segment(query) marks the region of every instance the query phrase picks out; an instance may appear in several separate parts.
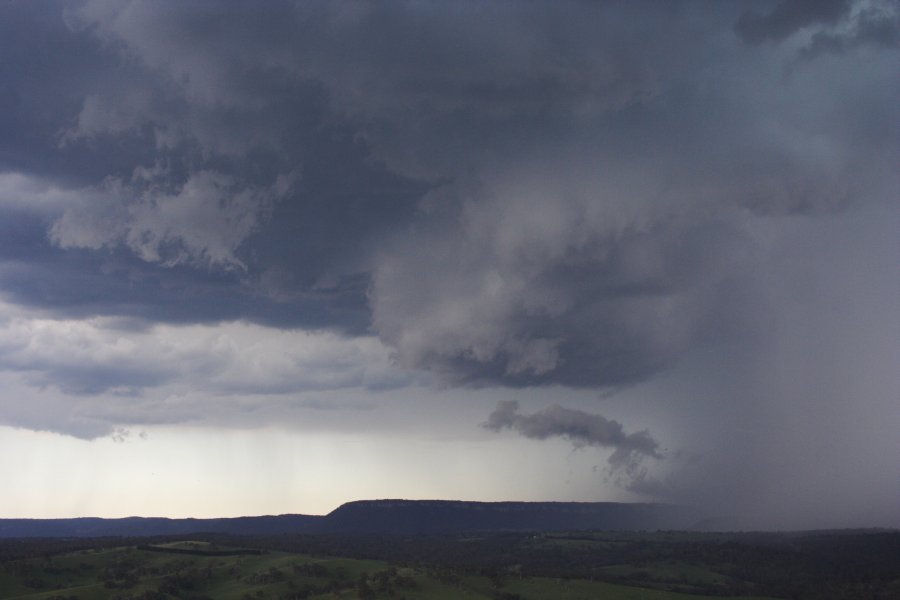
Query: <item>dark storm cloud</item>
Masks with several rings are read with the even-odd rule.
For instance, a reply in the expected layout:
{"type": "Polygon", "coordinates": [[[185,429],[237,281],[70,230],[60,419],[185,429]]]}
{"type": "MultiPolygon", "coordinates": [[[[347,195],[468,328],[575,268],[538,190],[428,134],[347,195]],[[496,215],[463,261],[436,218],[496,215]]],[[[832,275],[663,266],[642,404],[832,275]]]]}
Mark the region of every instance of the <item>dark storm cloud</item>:
{"type": "MultiPolygon", "coordinates": [[[[9,107],[2,163],[6,169],[27,174],[40,185],[55,186],[64,198],[39,212],[50,235],[30,238],[30,259],[18,245],[19,262],[4,265],[4,295],[17,302],[56,309],[62,314],[114,314],[181,321],[244,318],[287,325],[339,326],[355,331],[368,320],[363,309],[372,256],[387,233],[405,228],[422,196],[433,184],[397,174],[374,155],[367,138],[409,117],[396,107],[420,106],[401,133],[462,125],[470,136],[474,124],[447,117],[471,111],[496,119],[533,119],[548,110],[557,115],[595,105],[618,105],[643,92],[625,57],[612,56],[583,73],[577,47],[565,37],[541,33],[538,49],[516,34],[498,42],[491,23],[509,17],[540,33],[542,18],[562,19],[544,7],[512,12],[503,7],[417,13],[398,4],[377,9],[351,5],[271,3],[264,12],[239,3],[216,6],[91,2],[64,8],[53,3],[9,4],[2,75],[9,107]],[[595,89],[591,70],[611,70],[616,83],[595,89]],[[550,53],[540,64],[522,60],[543,47],[550,53]],[[413,124],[426,113],[433,115],[422,128],[413,124]]],[[[4,213],[11,229],[18,218],[33,232],[36,218],[25,210],[4,213]]],[[[381,136],[380,153],[390,155],[394,144],[381,136]]],[[[445,179],[455,173],[442,167],[431,174],[445,179]]]]}
{"type": "Polygon", "coordinates": [[[85,250],[59,250],[47,241],[48,221],[30,211],[9,210],[0,212],[0,295],[6,301],[42,309],[51,314],[80,318],[102,315],[117,315],[149,322],[161,321],[180,323],[227,321],[244,318],[267,324],[292,327],[317,327],[338,322],[343,330],[362,331],[367,327],[368,319],[362,296],[366,282],[359,282],[347,289],[312,290],[295,294],[289,299],[274,298],[244,284],[240,273],[199,270],[184,266],[160,269],[123,251],[92,252],[85,250]]]}
{"type": "MultiPolygon", "coordinates": [[[[420,226],[383,247],[375,264],[371,300],[374,326],[404,364],[424,368],[456,383],[527,385],[554,383],[578,386],[618,386],[645,380],[704,344],[755,335],[753,323],[768,323],[769,305],[757,286],[755,223],[775,219],[836,214],[866,204],[879,191],[897,145],[873,123],[890,123],[895,112],[884,93],[898,87],[886,77],[887,57],[874,64],[875,77],[847,75],[855,81],[834,95],[822,71],[796,74],[795,80],[782,81],[779,74],[791,57],[760,56],[720,33],[734,16],[709,14],[709,28],[698,28],[690,42],[683,37],[697,25],[690,5],[658,12],[616,5],[598,15],[587,10],[580,18],[608,35],[569,37],[563,42],[534,33],[531,49],[560,56],[560,73],[592,72],[592,84],[576,107],[558,99],[537,113],[500,113],[474,99],[461,99],[465,108],[436,117],[439,97],[424,110],[408,109],[408,119],[432,140],[464,145],[472,151],[448,154],[445,146],[430,153],[436,163],[457,176],[425,199],[426,214],[420,226]],[[619,41],[618,27],[639,37],[652,29],[655,43],[638,46],[619,41]],[[856,101],[874,104],[874,114],[855,110],[856,101]]],[[[457,76],[474,78],[491,67],[512,79],[520,72],[498,60],[457,76]]],[[[810,23],[823,16],[810,7],[810,23]]],[[[392,137],[381,143],[391,153],[392,137]]],[[[575,86],[576,77],[559,80],[575,86]]]]}
{"type": "Polygon", "coordinates": [[[62,152],[58,147],[60,131],[70,126],[70,120],[78,113],[85,97],[112,74],[123,75],[114,56],[102,51],[98,42],[87,33],[75,34],[63,22],[60,5],[55,2],[4,2],[0,24],[0,131],[0,169],[28,172],[63,180],[79,182],[101,179],[111,173],[130,173],[136,163],[153,159],[152,149],[128,139],[111,139],[109,144],[94,148],[93,152],[73,151],[62,152]]]}
{"type": "Polygon", "coordinates": [[[554,437],[562,437],[572,442],[575,447],[592,446],[615,449],[608,460],[611,469],[636,474],[642,460],[646,458],[662,459],[663,455],[656,440],[646,430],[626,434],[622,424],[599,415],[566,408],[556,404],[531,414],[522,414],[516,401],[505,400],[500,402],[482,426],[496,432],[509,428],[528,438],[543,440],[554,437]]]}
{"type": "MultiPolygon", "coordinates": [[[[728,337],[766,312],[752,296],[754,240],[746,217],[832,214],[856,203],[890,158],[891,133],[870,123],[891,121],[889,102],[871,102],[865,114],[847,110],[858,97],[890,97],[890,85],[857,75],[858,86],[836,97],[790,82],[771,92],[753,82],[770,72],[728,33],[738,8],[578,4],[562,11],[543,3],[448,6],[271,3],[264,12],[239,2],[218,5],[96,2],[61,9],[52,5],[10,8],[20,28],[35,29],[69,56],[68,69],[37,78],[43,54],[22,49],[39,36],[17,37],[16,60],[4,63],[12,95],[40,97],[42,129],[28,101],[17,104],[29,143],[11,143],[6,165],[56,189],[59,198],[37,211],[49,235],[29,237],[32,254],[3,267],[6,298],[71,314],[110,314],[182,321],[244,318],[288,326],[331,326],[359,332],[369,321],[403,364],[424,368],[454,382],[481,384],[615,386],[642,381],[706,340],[728,337]],[[57,166],[68,161],[84,167],[68,171],[57,166]],[[708,85],[719,64],[730,66],[708,85]]],[[[849,7],[836,3],[782,3],[767,13],[754,8],[739,19],[759,36],[778,38],[808,24],[827,25],[847,18],[849,7]]],[[[29,211],[19,204],[11,222],[29,211]]]]}
{"type": "Polygon", "coordinates": [[[812,59],[823,54],[841,54],[862,46],[879,46],[887,48],[896,48],[900,42],[900,6],[896,5],[892,6],[886,5],[866,9],[861,11],[848,25],[845,31],[840,32],[828,31],[819,31],[813,35],[808,46],[802,49],[799,56],[803,59],[812,59]]]}
{"type": "Polygon", "coordinates": [[[735,30],[744,42],[756,44],[766,41],[780,41],[807,26],[818,24],[832,24],[848,13],[853,3],[849,0],[782,0],[770,12],[762,14],[755,10],[748,11],[741,15],[735,26],[735,30]]]}
{"type": "Polygon", "coordinates": [[[798,59],[809,60],[824,54],[840,54],[865,46],[897,47],[900,36],[900,6],[893,0],[880,0],[854,3],[848,0],[809,1],[803,0],[784,0],[765,16],[753,10],[744,13],[735,24],[735,31],[742,40],[749,44],[758,44],[765,41],[779,42],[804,29],[810,29],[812,33],[796,55],[798,59]]]}
{"type": "Polygon", "coordinates": [[[4,245],[18,260],[3,264],[4,295],[13,301],[55,309],[61,314],[114,314],[179,321],[245,318],[288,326],[325,326],[357,331],[366,325],[367,254],[386,229],[408,221],[426,185],[395,174],[376,161],[353,123],[332,111],[321,83],[268,63],[271,53],[296,53],[293,5],[272,3],[266,11],[249,10],[246,5],[219,6],[213,13],[199,5],[166,8],[135,4],[63,6],[52,3],[12,3],[5,6],[0,102],[5,102],[0,169],[29,178],[23,189],[5,189],[5,196],[24,196],[2,206],[4,225],[18,233],[4,245]],[[28,196],[54,196],[40,207],[28,196]],[[103,19],[123,18],[122,28],[103,19]],[[153,28],[160,37],[140,37],[153,28]],[[173,44],[177,53],[164,56],[173,44]]]}
{"type": "MultiPolygon", "coordinates": [[[[384,339],[401,350],[400,357],[453,381],[480,385],[497,382],[518,386],[553,383],[575,386],[618,386],[635,383],[670,365],[684,350],[707,336],[712,325],[722,334],[747,328],[740,290],[746,285],[730,269],[740,264],[741,235],[725,226],[659,225],[640,232],[630,229],[604,236],[579,218],[578,208],[564,207],[564,225],[548,237],[522,232],[504,248],[496,235],[467,240],[465,248],[446,238],[413,255],[382,263],[375,279],[375,324],[384,339]],[[420,266],[437,263],[448,266],[438,272],[427,273],[420,266]],[[509,262],[496,261],[497,255],[511,255],[509,262]],[[726,314],[730,310],[744,316],[736,319],[726,314]]],[[[512,224],[491,222],[490,228],[512,224]]]]}

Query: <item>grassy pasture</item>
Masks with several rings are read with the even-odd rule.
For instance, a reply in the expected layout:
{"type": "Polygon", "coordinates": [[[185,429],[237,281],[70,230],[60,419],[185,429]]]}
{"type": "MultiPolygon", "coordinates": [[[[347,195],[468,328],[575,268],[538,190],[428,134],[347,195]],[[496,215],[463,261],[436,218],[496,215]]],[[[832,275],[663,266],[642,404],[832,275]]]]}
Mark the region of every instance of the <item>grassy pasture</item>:
{"type": "Polygon", "coordinates": [[[510,578],[500,582],[484,576],[449,576],[431,568],[396,568],[383,561],[314,556],[282,552],[223,556],[185,555],[179,551],[215,551],[227,548],[200,541],[179,541],[154,545],[156,552],[127,547],[80,551],[46,558],[17,560],[0,565],[0,597],[9,600],[155,600],[171,599],[262,600],[385,598],[429,600],[459,599],[490,600],[498,598],[580,600],[603,598],[614,600],[709,600],[710,596],[696,596],[583,580],[530,577],[510,578]],[[172,554],[159,550],[169,548],[172,554]]]}
{"type": "Polygon", "coordinates": [[[0,543],[0,599],[85,600],[278,600],[316,599],[413,600],[469,599],[476,600],[585,600],[599,598],[614,600],[786,599],[799,600],[893,600],[900,597],[900,532],[882,531],[704,534],[684,532],[614,532],[498,533],[474,535],[302,535],[238,536],[199,534],[186,538],[11,539],[0,543]]]}

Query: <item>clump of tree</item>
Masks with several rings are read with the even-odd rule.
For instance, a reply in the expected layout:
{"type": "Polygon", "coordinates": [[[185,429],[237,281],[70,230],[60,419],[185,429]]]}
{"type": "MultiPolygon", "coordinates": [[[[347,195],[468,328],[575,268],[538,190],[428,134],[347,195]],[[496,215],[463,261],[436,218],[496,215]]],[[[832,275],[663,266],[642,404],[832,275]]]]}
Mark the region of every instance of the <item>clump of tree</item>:
{"type": "Polygon", "coordinates": [[[294,574],[317,578],[325,578],[329,576],[329,572],[326,566],[325,566],[320,563],[304,563],[296,564],[296,563],[290,566],[294,574]]]}
{"type": "Polygon", "coordinates": [[[265,585],[283,581],[285,580],[285,573],[279,569],[270,566],[268,569],[252,573],[241,578],[243,582],[254,585],[265,585]]]}

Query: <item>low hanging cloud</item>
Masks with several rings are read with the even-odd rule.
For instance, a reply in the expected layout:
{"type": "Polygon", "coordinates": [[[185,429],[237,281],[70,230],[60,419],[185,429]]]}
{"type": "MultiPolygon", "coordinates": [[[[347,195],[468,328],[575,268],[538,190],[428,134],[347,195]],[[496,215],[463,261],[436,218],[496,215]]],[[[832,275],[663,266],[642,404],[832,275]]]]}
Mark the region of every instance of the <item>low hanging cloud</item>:
{"type": "Polygon", "coordinates": [[[646,430],[626,434],[622,424],[598,414],[563,407],[555,404],[531,414],[519,413],[519,402],[512,400],[501,400],[482,427],[497,432],[510,429],[528,438],[542,440],[555,437],[561,437],[571,441],[576,448],[588,446],[615,449],[608,461],[612,473],[620,472],[632,477],[645,477],[640,468],[641,463],[647,458],[660,460],[664,458],[658,443],[646,430]]]}
{"type": "MultiPolygon", "coordinates": [[[[86,439],[110,434],[118,426],[187,422],[208,424],[223,414],[238,412],[263,413],[269,407],[270,419],[283,421],[293,408],[320,409],[313,401],[317,394],[340,392],[342,398],[349,394],[371,393],[409,385],[409,379],[391,367],[389,352],[375,337],[349,337],[326,331],[280,330],[242,322],[220,323],[216,325],[158,325],[123,322],[116,319],[54,319],[0,302],[0,390],[4,391],[0,407],[0,424],[60,432],[86,439]]],[[[345,399],[330,403],[335,410],[355,409],[354,403],[345,399]]]]}

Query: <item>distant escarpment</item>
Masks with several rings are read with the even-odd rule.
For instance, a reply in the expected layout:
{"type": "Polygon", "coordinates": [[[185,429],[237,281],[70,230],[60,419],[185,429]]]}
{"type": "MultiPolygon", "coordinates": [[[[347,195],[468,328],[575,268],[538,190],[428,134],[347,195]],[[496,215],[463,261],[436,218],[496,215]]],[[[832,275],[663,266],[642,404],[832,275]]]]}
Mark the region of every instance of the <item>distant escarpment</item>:
{"type": "Polygon", "coordinates": [[[328,529],[333,532],[410,533],[448,533],[470,531],[504,531],[599,530],[647,530],[685,528],[692,524],[692,516],[684,509],[668,505],[629,503],[520,502],[477,502],[426,500],[370,500],[346,503],[325,517],[328,529]]]}
{"type": "Polygon", "coordinates": [[[286,515],[209,519],[177,519],[132,517],[119,519],[86,518],[64,519],[0,519],[0,538],[39,537],[85,537],[178,535],[196,533],[246,534],[251,535],[355,533],[416,534],[486,531],[624,530],[689,529],[697,520],[697,516],[686,509],[670,505],[634,503],[518,502],[478,502],[435,500],[395,500],[358,501],[346,503],[325,516],[301,515],[286,515]]]}

